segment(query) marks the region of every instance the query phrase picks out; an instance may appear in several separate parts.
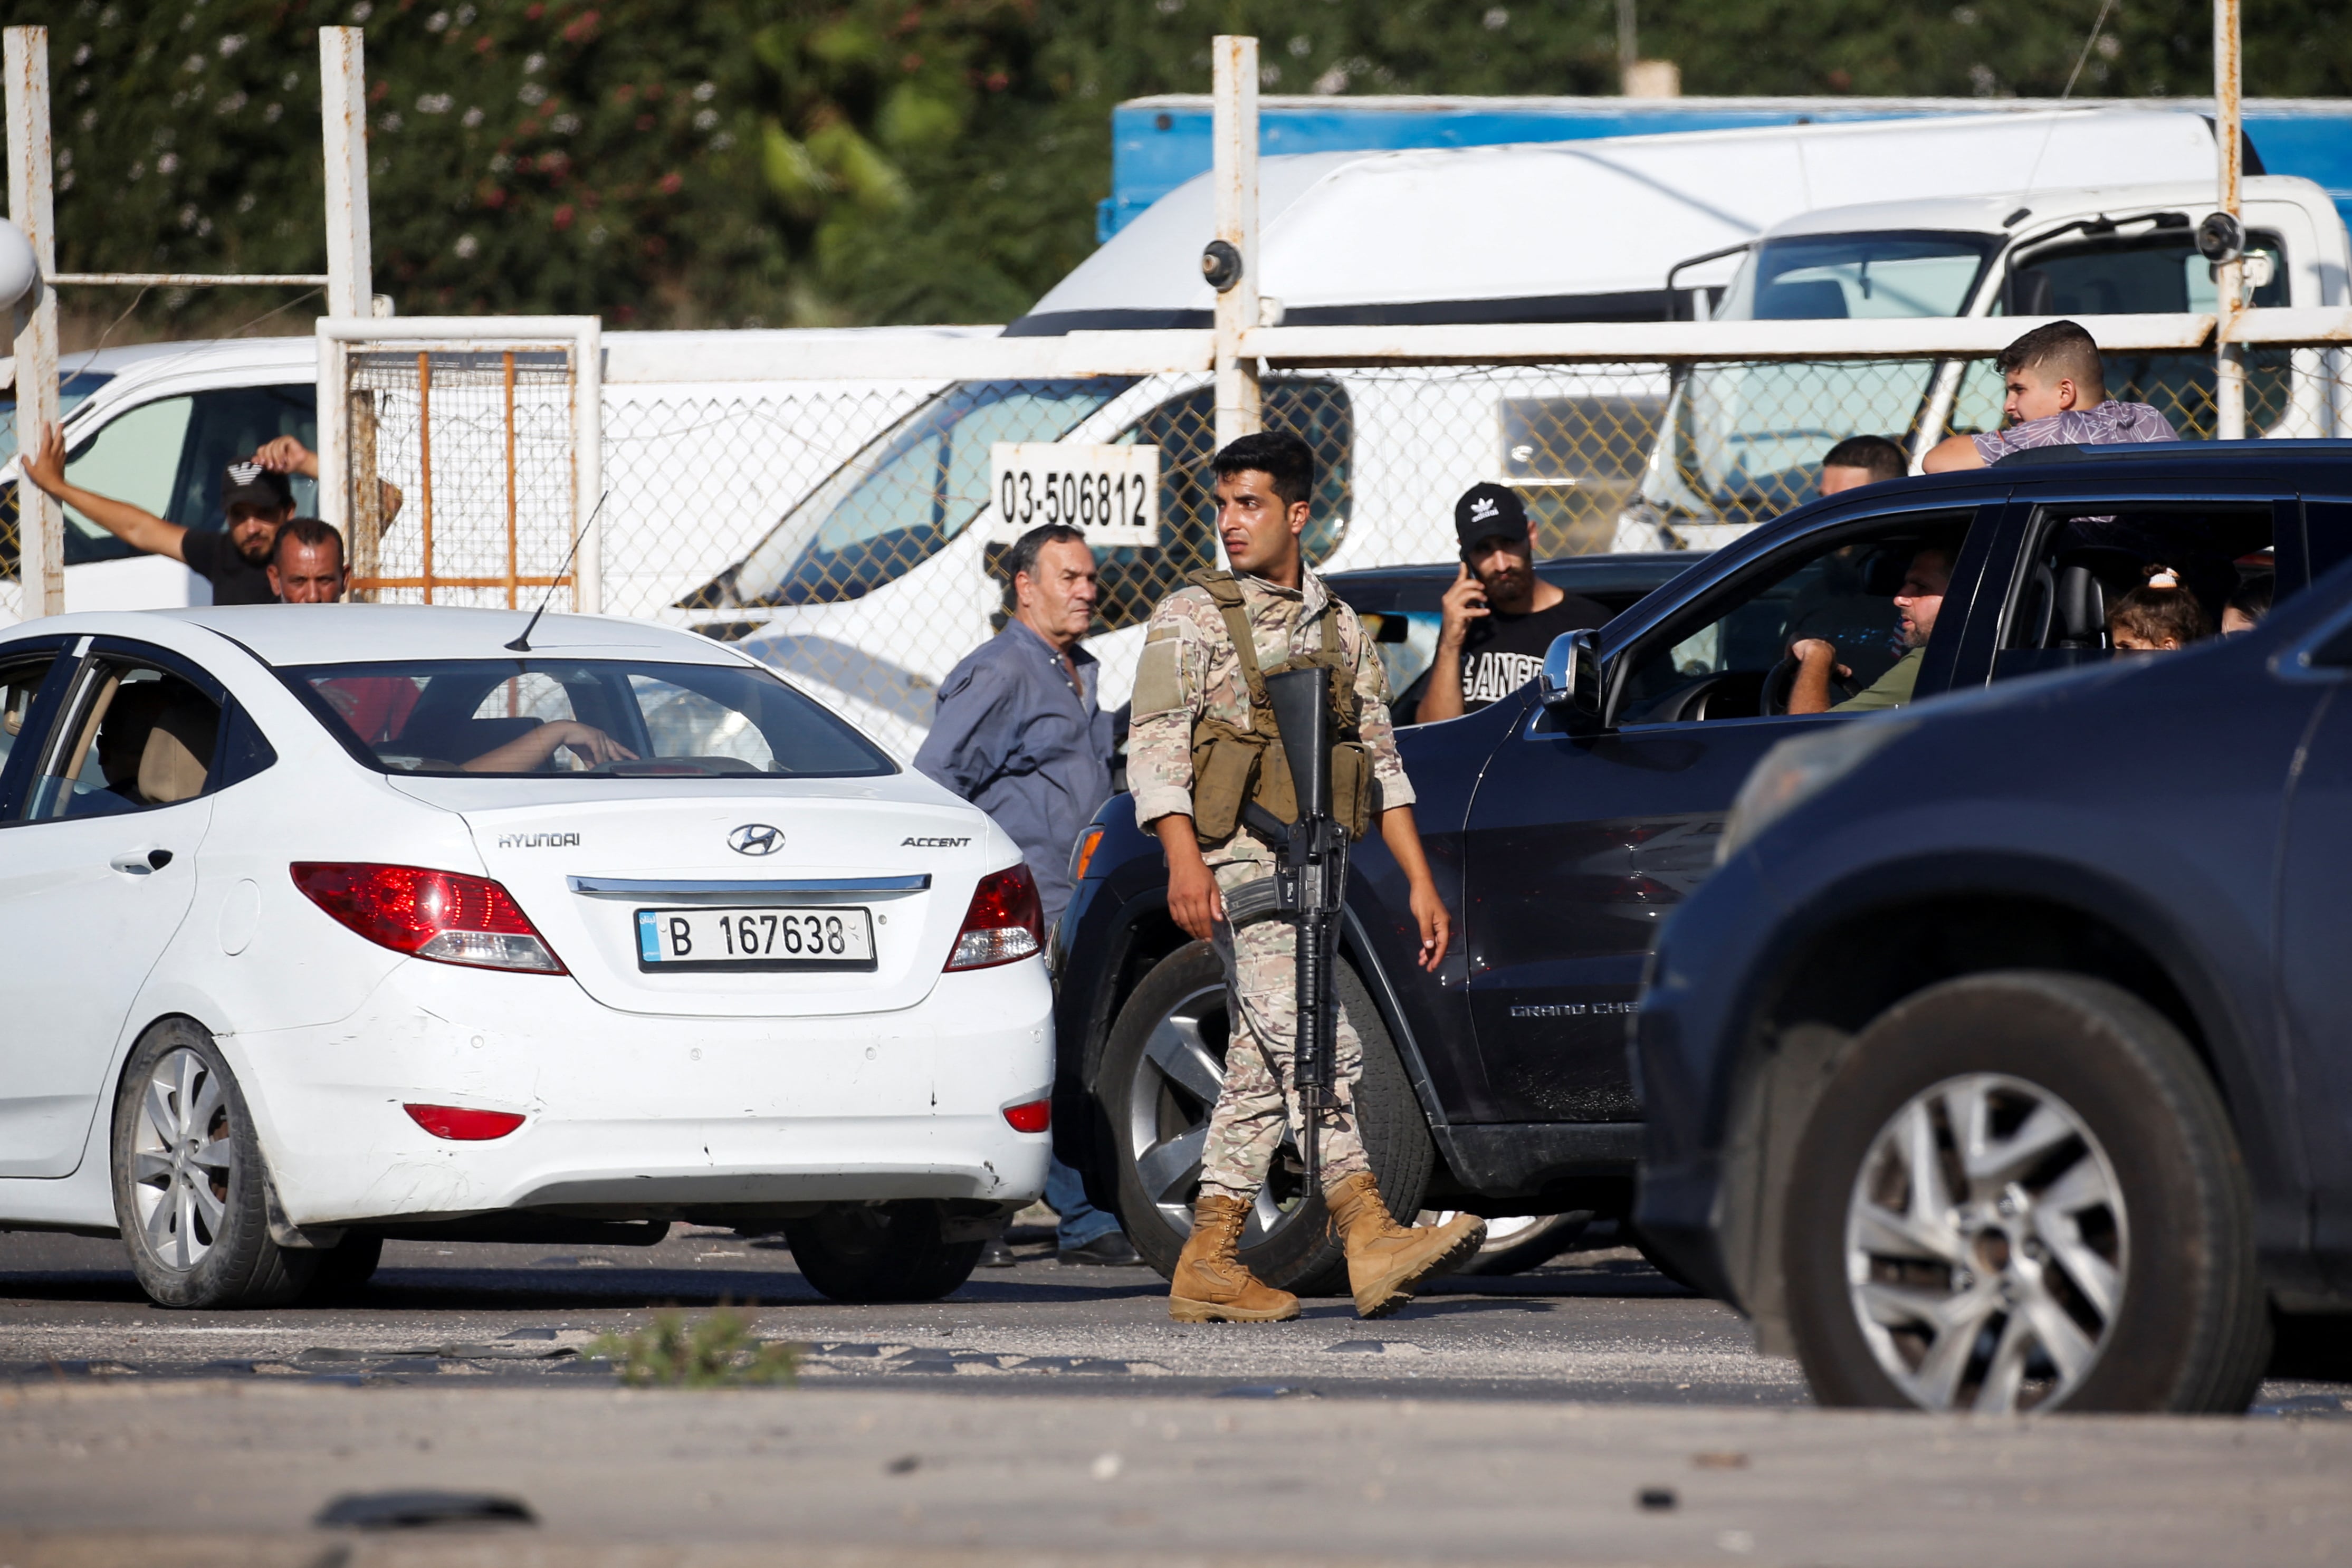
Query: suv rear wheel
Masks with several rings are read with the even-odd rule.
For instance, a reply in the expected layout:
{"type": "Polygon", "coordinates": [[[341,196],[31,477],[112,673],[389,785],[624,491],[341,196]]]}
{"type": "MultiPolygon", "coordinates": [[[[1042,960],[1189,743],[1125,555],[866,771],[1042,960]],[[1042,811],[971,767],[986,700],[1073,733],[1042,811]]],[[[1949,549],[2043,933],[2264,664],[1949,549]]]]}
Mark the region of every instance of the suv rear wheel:
{"type": "Polygon", "coordinates": [[[1822,1094],[1796,1154],[1787,1197],[1784,1255],[1792,1331],[1814,1394],[1824,1405],[2014,1410],[2238,1411],[2251,1402],[2263,1369],[2270,1331],[2253,1252],[2251,1190],[2227,1118],[2210,1080],[2177,1028],[2137,997],[2105,983],[2064,973],[2018,971],[1979,974],[1938,984],[1902,1002],[1866,1027],[1822,1094]]]}
{"type": "MultiPolygon", "coordinates": [[[[1123,1005],[1106,1045],[1096,1091],[1109,1127],[1122,1224],[1137,1251],[1165,1278],[1171,1275],[1191,1226],[1209,1119],[1221,1086],[1229,1030],[1229,1002],[1222,963],[1209,943],[1194,942],[1167,957],[1149,973],[1123,1005]]],[[[1434,1150],[1423,1115],[1370,993],[1345,961],[1338,967],[1339,998],[1361,1041],[1362,1073],[1354,1096],[1359,1129],[1380,1190],[1391,1213],[1408,1224],[1419,1210],[1433,1168],[1434,1150]]],[[[1305,1295],[1341,1294],[1348,1290],[1344,1254],[1320,1197],[1305,1199],[1304,1166],[1294,1138],[1286,1131],[1243,1235],[1239,1257],[1268,1285],[1305,1295]]]]}

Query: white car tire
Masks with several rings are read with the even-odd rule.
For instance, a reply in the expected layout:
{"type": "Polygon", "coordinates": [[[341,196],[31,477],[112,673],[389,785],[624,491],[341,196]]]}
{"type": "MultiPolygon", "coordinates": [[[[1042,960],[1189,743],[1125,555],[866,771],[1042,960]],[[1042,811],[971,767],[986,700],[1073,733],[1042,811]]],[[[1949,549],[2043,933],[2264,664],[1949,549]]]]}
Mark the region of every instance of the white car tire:
{"type": "Polygon", "coordinates": [[[192,1020],[174,1016],[150,1026],[131,1052],[115,1101],[110,1139],[112,1185],[119,1225],[139,1286],[154,1303],[169,1308],[212,1309],[273,1306],[292,1300],[310,1280],[317,1255],[277,1247],[268,1234],[267,1175],[249,1111],[233,1074],[210,1035],[192,1020]]]}

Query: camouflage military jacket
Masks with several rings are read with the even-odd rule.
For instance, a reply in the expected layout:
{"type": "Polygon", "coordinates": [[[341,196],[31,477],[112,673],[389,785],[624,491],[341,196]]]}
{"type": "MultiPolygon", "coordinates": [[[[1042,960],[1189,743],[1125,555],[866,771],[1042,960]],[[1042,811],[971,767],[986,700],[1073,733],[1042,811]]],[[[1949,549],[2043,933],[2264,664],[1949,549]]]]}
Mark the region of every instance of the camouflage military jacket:
{"type": "MultiPolygon", "coordinates": [[[[1141,826],[1171,814],[1192,815],[1192,747],[1196,721],[1215,717],[1241,728],[1249,721],[1248,692],[1223,616],[1205,589],[1188,585],[1160,603],[1150,619],[1134,687],[1127,773],[1141,826]]],[[[1354,611],[1329,593],[1318,575],[1306,572],[1302,590],[1285,589],[1254,576],[1236,574],[1262,669],[1321,650],[1323,616],[1338,616],[1339,647],[1351,668],[1360,707],[1359,738],[1371,754],[1380,809],[1410,805],[1416,799],[1396,748],[1384,668],[1354,611]]],[[[1271,848],[1244,829],[1202,849],[1209,865],[1273,858],[1271,848]]]]}

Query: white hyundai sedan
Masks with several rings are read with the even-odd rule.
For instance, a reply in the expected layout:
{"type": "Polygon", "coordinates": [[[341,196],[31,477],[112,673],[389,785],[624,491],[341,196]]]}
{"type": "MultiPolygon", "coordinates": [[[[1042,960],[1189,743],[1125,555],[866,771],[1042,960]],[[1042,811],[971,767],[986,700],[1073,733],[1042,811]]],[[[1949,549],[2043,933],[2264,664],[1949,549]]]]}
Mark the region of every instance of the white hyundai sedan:
{"type": "Polygon", "coordinates": [[[1043,1190],[1053,1048],[1038,900],[1016,847],[993,825],[752,660],[669,628],[551,616],[528,633],[520,612],[339,605],[67,616],[0,631],[0,1226],[121,1235],[147,1294],[166,1306],[260,1304],[366,1279],[387,1236],[532,1240],[658,1233],[670,1219],[782,1229],[807,1279],[844,1300],[936,1299],[967,1278],[991,1220],[1043,1190]]]}

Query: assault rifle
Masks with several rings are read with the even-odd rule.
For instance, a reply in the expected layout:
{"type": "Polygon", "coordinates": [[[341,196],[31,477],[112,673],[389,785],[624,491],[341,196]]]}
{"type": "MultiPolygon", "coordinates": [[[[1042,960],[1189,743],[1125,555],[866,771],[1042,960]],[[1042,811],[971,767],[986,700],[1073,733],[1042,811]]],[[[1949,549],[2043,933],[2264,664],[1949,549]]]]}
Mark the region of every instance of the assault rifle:
{"type": "Polygon", "coordinates": [[[1301,1142],[1309,1196],[1320,1188],[1319,1118],[1335,1106],[1338,949],[1350,837],[1333,811],[1332,754],[1336,739],[1328,670],[1314,667],[1267,676],[1264,682],[1291,776],[1298,811],[1295,821],[1284,825],[1254,803],[1243,808],[1251,827],[1281,848],[1275,877],[1239,889],[1226,900],[1227,919],[1236,928],[1259,919],[1284,918],[1296,926],[1296,1029],[1294,1071],[1303,1121],[1301,1142]]]}

